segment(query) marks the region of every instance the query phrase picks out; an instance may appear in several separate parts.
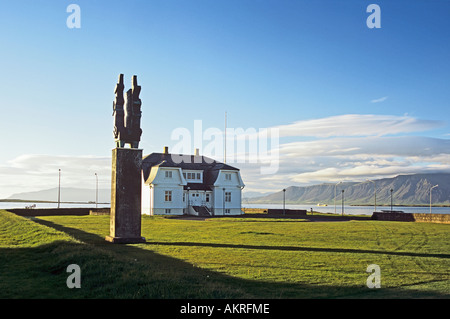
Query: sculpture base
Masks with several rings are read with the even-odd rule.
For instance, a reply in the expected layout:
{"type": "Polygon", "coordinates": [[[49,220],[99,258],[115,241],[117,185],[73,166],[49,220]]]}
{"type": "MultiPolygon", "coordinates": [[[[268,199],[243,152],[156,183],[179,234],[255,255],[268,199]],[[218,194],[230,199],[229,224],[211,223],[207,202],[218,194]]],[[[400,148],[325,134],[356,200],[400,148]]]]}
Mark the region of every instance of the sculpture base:
{"type": "Polygon", "coordinates": [[[132,243],[145,242],[141,235],[141,185],[142,175],[141,171],[142,165],[142,150],[137,149],[115,148],[112,154],[112,172],[111,195],[110,226],[110,233],[106,240],[113,243],[132,243]]]}
{"type": "Polygon", "coordinates": [[[123,244],[130,244],[141,243],[145,243],[146,241],[144,237],[131,238],[117,237],[106,236],[105,239],[107,241],[112,243],[123,244]]]}

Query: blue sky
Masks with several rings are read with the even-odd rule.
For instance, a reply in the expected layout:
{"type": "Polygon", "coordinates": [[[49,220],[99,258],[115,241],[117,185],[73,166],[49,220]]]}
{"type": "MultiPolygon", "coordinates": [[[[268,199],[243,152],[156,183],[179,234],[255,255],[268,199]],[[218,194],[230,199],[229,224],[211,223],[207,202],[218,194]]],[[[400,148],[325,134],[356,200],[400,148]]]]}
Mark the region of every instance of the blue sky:
{"type": "Polygon", "coordinates": [[[385,177],[402,173],[450,171],[449,151],[450,51],[450,1],[376,1],[351,0],[341,1],[204,0],[90,1],[18,1],[3,2],[0,17],[2,48],[0,52],[1,133],[4,139],[0,157],[0,199],[16,192],[56,187],[58,167],[63,169],[65,186],[93,187],[94,173],[98,172],[102,187],[109,187],[110,154],[114,144],[112,136],[112,104],[115,84],[120,73],[125,74],[126,87],[130,87],[132,75],[136,74],[142,89],[142,147],[145,153],[160,152],[165,145],[172,147],[176,142],[171,139],[172,130],[181,127],[193,129],[194,120],[202,120],[203,127],[223,128],[225,110],[228,126],[236,128],[280,128],[280,168],[276,175],[262,176],[255,165],[240,165],[247,191],[268,191],[291,185],[385,177]],[[66,7],[73,2],[81,7],[81,29],[68,29],[66,7]],[[381,29],[368,29],[366,7],[373,2],[381,7],[381,29]]]}

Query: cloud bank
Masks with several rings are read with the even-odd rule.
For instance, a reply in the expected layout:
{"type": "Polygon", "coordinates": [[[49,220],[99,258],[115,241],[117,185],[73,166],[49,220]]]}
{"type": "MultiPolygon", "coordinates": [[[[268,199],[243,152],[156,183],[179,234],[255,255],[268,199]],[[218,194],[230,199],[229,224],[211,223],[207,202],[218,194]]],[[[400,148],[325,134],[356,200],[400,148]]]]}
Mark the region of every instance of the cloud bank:
{"type": "MultiPolygon", "coordinates": [[[[278,129],[280,138],[278,168],[274,174],[261,174],[262,163],[226,163],[239,168],[246,186],[245,191],[271,192],[293,185],[307,185],[326,182],[357,181],[395,176],[401,174],[430,173],[435,172],[450,171],[450,139],[424,136],[418,133],[440,128],[446,124],[440,121],[423,120],[407,116],[346,114],[337,116],[300,121],[272,127],[278,129]]],[[[4,198],[14,193],[52,188],[58,186],[58,169],[62,171],[62,186],[67,187],[95,188],[95,172],[99,177],[99,188],[110,188],[111,168],[111,158],[94,156],[59,156],[26,154],[13,159],[0,167],[0,198],[4,198]]],[[[160,150],[144,150],[146,154],[160,150]]],[[[237,154],[236,158],[251,158],[237,154]]]]}
{"type": "Polygon", "coordinates": [[[58,187],[59,179],[59,169],[61,169],[61,187],[78,187],[82,188],[95,189],[96,185],[95,173],[98,173],[99,188],[106,188],[110,187],[111,170],[111,158],[106,157],[86,156],[60,156],[36,154],[25,154],[11,160],[5,165],[0,166],[0,198],[5,198],[15,193],[34,191],[58,187]]]}
{"type": "Polygon", "coordinates": [[[440,128],[446,124],[441,121],[433,121],[414,118],[409,116],[369,115],[348,114],[344,115],[295,122],[291,124],[275,126],[279,129],[280,137],[289,138],[289,142],[280,142],[279,155],[279,169],[277,173],[270,176],[260,176],[258,169],[254,166],[246,164],[241,165],[241,172],[248,189],[262,192],[279,189],[294,185],[308,185],[317,183],[345,181],[363,181],[367,179],[373,179],[391,177],[401,174],[432,173],[446,171],[450,171],[450,139],[436,138],[418,135],[418,133],[440,128]]]}

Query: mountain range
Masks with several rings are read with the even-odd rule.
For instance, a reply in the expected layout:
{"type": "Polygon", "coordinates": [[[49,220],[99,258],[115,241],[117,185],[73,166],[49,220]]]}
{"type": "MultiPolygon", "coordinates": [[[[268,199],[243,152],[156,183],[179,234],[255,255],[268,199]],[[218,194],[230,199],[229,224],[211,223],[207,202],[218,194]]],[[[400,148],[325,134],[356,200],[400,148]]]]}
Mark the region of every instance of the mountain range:
{"type": "MultiPolygon", "coordinates": [[[[96,202],[96,189],[69,188],[60,188],[60,198],[61,202],[96,202]]],[[[50,189],[30,192],[26,192],[14,194],[7,198],[9,200],[38,201],[58,202],[58,188],[52,188],[50,189]]],[[[98,203],[109,203],[111,198],[111,193],[110,189],[98,189],[98,203]]]]}
{"type": "MultiPolygon", "coordinates": [[[[286,204],[315,204],[334,205],[336,200],[337,205],[342,205],[342,190],[344,190],[344,203],[350,205],[373,205],[375,201],[375,184],[377,206],[385,205],[389,206],[391,202],[391,188],[393,205],[430,205],[430,189],[435,185],[440,185],[432,190],[432,205],[450,205],[450,173],[433,174],[400,175],[393,178],[374,180],[374,183],[368,181],[364,182],[347,182],[336,185],[328,183],[303,187],[293,186],[286,188],[285,199],[286,204]]],[[[61,202],[95,202],[96,198],[95,189],[70,188],[61,188],[61,202]]],[[[20,193],[9,196],[8,200],[44,201],[57,202],[58,198],[58,187],[46,190],[20,193]]],[[[243,203],[264,204],[278,204],[283,202],[283,191],[259,195],[254,192],[243,193],[243,203]]],[[[109,203],[111,194],[110,189],[98,189],[98,203],[109,203]]]]}
{"type": "MultiPolygon", "coordinates": [[[[391,188],[393,205],[430,205],[430,188],[436,185],[440,185],[432,190],[432,201],[433,205],[450,205],[450,173],[441,173],[437,174],[428,174],[400,175],[393,178],[387,178],[376,180],[373,183],[369,181],[363,182],[347,182],[336,185],[328,183],[302,187],[295,186],[287,187],[285,193],[285,204],[313,204],[334,205],[336,200],[337,205],[341,205],[343,198],[346,205],[373,205],[375,201],[375,185],[377,206],[387,205],[391,205],[391,188]]],[[[283,202],[283,191],[279,191],[268,195],[249,198],[244,196],[244,203],[265,204],[278,204],[283,202]]]]}

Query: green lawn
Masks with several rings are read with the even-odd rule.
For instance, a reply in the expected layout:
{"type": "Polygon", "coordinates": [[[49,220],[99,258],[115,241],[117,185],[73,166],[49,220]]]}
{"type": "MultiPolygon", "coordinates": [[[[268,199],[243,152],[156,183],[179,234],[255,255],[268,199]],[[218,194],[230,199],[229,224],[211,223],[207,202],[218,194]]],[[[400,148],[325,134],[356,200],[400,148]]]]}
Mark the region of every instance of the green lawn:
{"type": "Polygon", "coordinates": [[[142,217],[142,234],[147,240],[146,244],[116,245],[104,241],[104,237],[109,234],[109,216],[56,216],[27,219],[0,210],[0,298],[256,298],[450,298],[450,225],[362,220],[358,221],[312,222],[304,220],[220,218],[203,221],[156,217],[142,217]],[[78,264],[81,268],[81,289],[70,289],[65,285],[68,274],[65,270],[69,264],[78,264]],[[366,286],[367,268],[372,263],[381,267],[381,289],[370,289],[366,286]]]}

